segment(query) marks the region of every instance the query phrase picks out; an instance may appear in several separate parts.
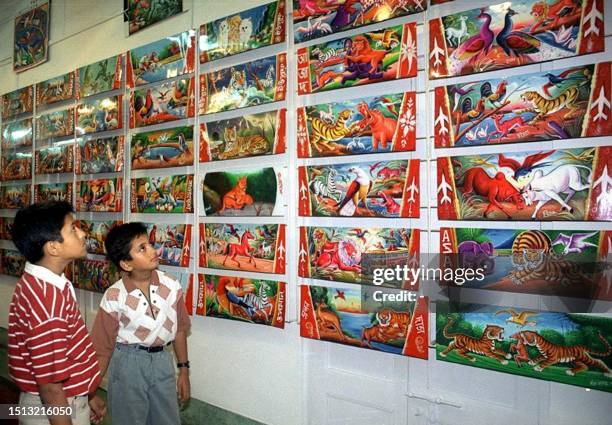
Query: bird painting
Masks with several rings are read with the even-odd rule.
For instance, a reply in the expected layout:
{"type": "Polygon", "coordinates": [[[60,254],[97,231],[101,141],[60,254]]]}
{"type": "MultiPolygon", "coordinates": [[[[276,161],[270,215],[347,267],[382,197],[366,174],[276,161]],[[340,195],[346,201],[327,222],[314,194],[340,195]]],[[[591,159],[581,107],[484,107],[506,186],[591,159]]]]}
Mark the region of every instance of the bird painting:
{"type": "Polygon", "coordinates": [[[511,57],[513,55],[520,59],[521,55],[537,53],[540,50],[541,44],[540,40],[522,31],[514,31],[512,17],[518,13],[512,9],[508,9],[505,16],[504,22],[504,26],[497,36],[496,39],[497,44],[503,49],[507,56],[511,57]]]}
{"type": "Polygon", "coordinates": [[[476,18],[484,23],[481,25],[479,33],[471,37],[459,46],[456,51],[457,58],[462,61],[473,60],[483,55],[487,55],[491,48],[494,38],[494,33],[490,28],[492,17],[485,12],[486,8],[481,8],[481,12],[476,18]]]}
{"type": "Polygon", "coordinates": [[[530,317],[538,314],[537,312],[525,310],[520,312],[520,313],[513,309],[504,309],[496,312],[495,314],[498,315],[505,313],[510,314],[511,317],[507,318],[506,321],[508,323],[513,323],[519,325],[519,327],[530,326],[535,326],[537,322],[532,320],[530,321],[526,320],[530,317]]]}
{"type": "Polygon", "coordinates": [[[365,171],[358,167],[350,167],[348,171],[355,174],[355,179],[350,183],[344,198],[338,205],[339,214],[342,216],[353,216],[359,204],[363,201],[365,207],[369,212],[369,208],[366,201],[372,186],[372,180],[370,179],[365,171]]]}
{"type": "Polygon", "coordinates": [[[573,253],[577,253],[579,254],[583,252],[589,247],[596,247],[599,245],[589,242],[585,241],[589,238],[594,236],[600,232],[596,231],[591,233],[574,233],[569,236],[563,233],[560,233],[555,240],[552,245],[554,246],[559,244],[563,246],[563,250],[562,254],[567,255],[573,253]]]}

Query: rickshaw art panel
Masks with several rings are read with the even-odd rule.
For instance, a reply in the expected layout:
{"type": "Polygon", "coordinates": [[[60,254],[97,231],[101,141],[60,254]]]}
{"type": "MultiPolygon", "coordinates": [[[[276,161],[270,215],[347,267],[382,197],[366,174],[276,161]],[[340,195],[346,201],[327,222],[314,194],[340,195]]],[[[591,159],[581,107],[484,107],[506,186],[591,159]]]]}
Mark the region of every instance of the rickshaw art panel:
{"type": "Polygon", "coordinates": [[[14,22],[13,55],[13,70],[17,73],[33,68],[47,61],[48,59],[50,15],[50,2],[46,2],[16,17],[14,22]]]}
{"type": "Polygon", "coordinates": [[[429,21],[429,78],[434,79],[465,75],[525,65],[533,64],[604,51],[604,0],[598,0],[516,0],[511,2],[507,2],[456,13],[429,21]]]}
{"type": "Polygon", "coordinates": [[[271,111],[254,114],[248,114],[238,117],[204,123],[200,124],[200,153],[199,158],[200,162],[215,161],[284,153],[286,149],[286,109],[282,108],[276,111],[271,111]]]}
{"type": "Polygon", "coordinates": [[[21,209],[31,204],[31,184],[3,184],[0,188],[0,209],[21,209]]]}
{"type": "Polygon", "coordinates": [[[32,146],[33,140],[33,123],[32,118],[28,118],[21,120],[7,123],[2,126],[2,144],[1,146],[3,150],[8,150],[16,148],[32,146]]]}
{"type": "Polygon", "coordinates": [[[193,213],[193,174],[189,175],[174,175],[159,177],[146,177],[136,178],[131,180],[131,213],[193,213]]]}
{"type": "Polygon", "coordinates": [[[14,218],[12,217],[0,217],[0,239],[3,240],[12,240],[12,236],[11,233],[14,222],[14,218]]]}
{"type": "Polygon", "coordinates": [[[79,259],[74,261],[74,276],[73,280],[75,287],[93,292],[104,293],[107,289],[121,278],[120,270],[110,261],[85,258],[86,259],[79,259]]]}
{"type": "Polygon", "coordinates": [[[169,36],[155,42],[128,51],[126,68],[127,76],[127,87],[132,88],[136,86],[160,81],[193,72],[195,65],[195,30],[190,30],[169,36]]]}
{"type": "Polygon", "coordinates": [[[65,145],[44,147],[36,151],[35,164],[35,171],[37,175],[49,174],[72,173],[74,168],[73,144],[66,144],[65,145]]]}
{"type": "Polygon", "coordinates": [[[410,151],[416,150],[416,92],[406,92],[344,101],[303,107],[297,109],[297,131],[298,157],[302,158],[410,151]]]}
{"type": "Polygon", "coordinates": [[[298,43],[372,24],[424,11],[427,7],[426,1],[420,0],[387,0],[383,1],[371,0],[347,0],[343,2],[336,2],[320,0],[293,0],[294,41],[298,43]]]}
{"type": "Polygon", "coordinates": [[[81,212],[122,212],[122,192],[123,182],[122,178],[106,178],[104,179],[99,179],[77,182],[77,188],[76,211],[81,212]]]}
{"type": "Polygon", "coordinates": [[[34,97],[34,88],[33,84],[28,86],[24,87],[2,95],[2,117],[3,121],[9,120],[22,114],[31,113],[33,112],[34,97]]]}
{"type": "Polygon", "coordinates": [[[204,173],[200,181],[199,188],[200,216],[233,216],[248,217],[271,216],[285,216],[287,200],[285,191],[287,183],[287,169],[282,167],[257,167],[204,173]]]}
{"type": "Polygon", "coordinates": [[[305,338],[331,342],[398,355],[428,359],[428,299],[424,297],[416,297],[416,301],[401,300],[401,294],[396,290],[386,289],[383,293],[398,295],[400,300],[390,301],[377,300],[374,287],[364,293],[361,289],[300,285],[300,335],[305,338]],[[367,294],[367,300],[363,297],[367,294]]]}
{"type": "Polygon", "coordinates": [[[74,132],[74,107],[70,107],[70,108],[63,110],[51,112],[40,115],[36,118],[36,139],[37,143],[52,139],[58,139],[73,136],[74,132]]]}
{"type": "Polygon", "coordinates": [[[416,23],[409,23],[401,25],[338,39],[307,47],[298,49],[297,56],[298,77],[297,82],[299,95],[315,93],[331,90],[401,79],[416,76],[417,66],[416,23]]]}
{"type": "Polygon", "coordinates": [[[179,79],[142,89],[137,89],[133,91],[131,95],[130,116],[130,128],[136,128],[188,118],[192,118],[195,113],[195,94],[194,77],[179,79]]]}
{"type": "Polygon", "coordinates": [[[414,290],[418,289],[418,281],[411,278],[379,281],[380,275],[375,277],[376,269],[382,270],[408,267],[417,270],[419,266],[420,240],[420,233],[418,229],[395,228],[358,228],[318,227],[299,227],[298,275],[302,277],[357,284],[383,286],[414,290]]]}
{"type": "Polygon", "coordinates": [[[443,285],[518,293],[524,293],[579,298],[612,300],[612,288],[609,284],[604,267],[607,260],[608,252],[612,252],[612,232],[591,230],[488,229],[480,228],[450,228],[442,227],[440,231],[440,267],[453,267],[467,269],[483,269],[484,279],[470,280],[460,284],[455,281],[440,281],[443,285]]]}
{"type": "Polygon", "coordinates": [[[590,314],[575,314],[488,305],[464,304],[450,304],[446,302],[436,302],[436,359],[442,361],[561,383],[604,391],[612,393],[612,318],[590,314]]]}
{"type": "Polygon", "coordinates": [[[260,105],[285,100],[287,85],[287,58],[286,53],[273,56],[257,59],[247,63],[242,63],[226,68],[200,75],[200,87],[199,114],[208,114],[260,105]]]}
{"type": "Polygon", "coordinates": [[[2,181],[21,180],[29,180],[32,176],[31,172],[32,168],[32,156],[31,152],[19,152],[9,151],[2,154],[1,158],[2,170],[1,175],[2,181]]]}
{"type": "Polygon", "coordinates": [[[233,14],[204,24],[200,26],[200,63],[211,62],[229,56],[271,45],[285,42],[286,11],[285,0],[278,0],[273,2],[233,14]]]}
{"type": "Polygon", "coordinates": [[[36,184],[34,187],[34,203],[54,201],[65,201],[72,205],[73,195],[73,183],[45,183],[43,184],[36,184]]]}
{"type": "Polygon", "coordinates": [[[514,76],[502,79],[490,79],[435,88],[434,135],[436,147],[470,146],[571,139],[575,138],[612,136],[612,122],[609,118],[612,95],[611,61],[595,64],[578,66],[541,73],[514,76]]]}
{"type": "Polygon", "coordinates": [[[269,273],[284,274],[286,266],[286,224],[234,224],[212,223],[200,223],[199,266],[207,268],[247,271],[263,273],[269,273]]]}
{"type": "Polygon", "coordinates": [[[183,0],[148,0],[146,3],[139,0],[123,0],[124,21],[128,22],[128,28],[129,36],[154,24],[170,18],[183,12],[183,0]]]}
{"type": "Polygon", "coordinates": [[[49,105],[58,102],[69,100],[75,97],[75,72],[71,72],[60,76],[49,79],[36,85],[36,103],[37,107],[49,105]]]}
{"type": "Polygon", "coordinates": [[[91,254],[105,255],[104,242],[109,231],[114,227],[122,223],[122,221],[108,220],[104,221],[92,220],[78,220],[77,224],[86,234],[85,238],[87,252],[91,254]]]}
{"type": "Polygon", "coordinates": [[[182,126],[160,130],[133,134],[131,140],[131,158],[132,170],[143,169],[176,167],[193,165],[194,159],[193,126],[182,126]]]}
{"type": "Polygon", "coordinates": [[[442,220],[472,220],[605,221],[612,221],[612,205],[610,201],[612,158],[612,146],[532,152],[521,152],[501,154],[443,157],[437,159],[437,184],[438,218],[442,220]]]}
{"type": "Polygon", "coordinates": [[[2,249],[0,252],[0,273],[6,275],[17,277],[20,277],[23,273],[26,263],[26,259],[19,251],[15,250],[6,249],[2,249]]]}
{"type": "Polygon", "coordinates": [[[77,69],[76,73],[77,91],[77,98],[81,99],[98,94],[113,90],[120,89],[123,76],[122,64],[123,60],[123,55],[117,55],[82,67],[77,69]]]}
{"type": "Polygon", "coordinates": [[[180,267],[189,267],[191,243],[192,225],[188,224],[147,223],[145,223],[148,232],[149,242],[156,251],[158,256],[160,265],[180,267]]]}
{"type": "Polygon", "coordinates": [[[420,174],[420,160],[392,160],[390,161],[380,161],[311,166],[302,166],[298,168],[299,214],[303,216],[358,217],[417,218],[420,213],[420,194],[419,190],[420,174]]]}
{"type": "Polygon", "coordinates": [[[119,129],[123,127],[123,108],[122,95],[118,95],[97,100],[79,103],[76,108],[76,131],[77,135],[91,134],[94,133],[119,129]]]}
{"type": "Polygon", "coordinates": [[[264,325],[284,329],[286,305],[286,283],[260,279],[202,274],[198,274],[199,283],[198,300],[196,308],[196,315],[241,321],[248,323],[264,325]]]}
{"type": "Polygon", "coordinates": [[[77,141],[75,149],[75,172],[77,175],[86,174],[94,174],[119,172],[123,170],[124,145],[124,136],[117,136],[113,137],[88,139],[87,140],[82,138],[77,141]]]}

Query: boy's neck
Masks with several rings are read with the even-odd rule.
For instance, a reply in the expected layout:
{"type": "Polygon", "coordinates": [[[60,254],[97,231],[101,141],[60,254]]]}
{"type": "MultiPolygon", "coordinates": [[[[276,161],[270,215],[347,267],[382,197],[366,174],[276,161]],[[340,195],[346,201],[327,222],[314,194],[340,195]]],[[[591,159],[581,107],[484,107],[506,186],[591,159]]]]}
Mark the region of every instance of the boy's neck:
{"type": "Polygon", "coordinates": [[[153,271],[149,270],[142,270],[136,271],[135,269],[130,272],[126,272],[127,277],[136,285],[142,285],[146,286],[151,282],[153,271]]]}
{"type": "Polygon", "coordinates": [[[38,266],[43,267],[49,270],[57,275],[62,276],[67,266],[71,262],[59,258],[44,256],[39,262],[35,263],[38,266]]]}

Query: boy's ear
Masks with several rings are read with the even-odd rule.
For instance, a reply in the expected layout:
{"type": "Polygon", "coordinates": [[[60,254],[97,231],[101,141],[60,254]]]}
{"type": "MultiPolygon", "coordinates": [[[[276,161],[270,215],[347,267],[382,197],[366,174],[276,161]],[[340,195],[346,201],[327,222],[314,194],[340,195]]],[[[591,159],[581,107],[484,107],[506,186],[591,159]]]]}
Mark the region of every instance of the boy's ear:
{"type": "Polygon", "coordinates": [[[133,266],[126,260],[121,260],[119,264],[121,269],[122,269],[127,272],[131,272],[133,270],[133,266]]]}
{"type": "Polygon", "coordinates": [[[60,242],[58,241],[47,241],[43,246],[43,253],[46,257],[47,255],[51,256],[57,256],[59,252],[59,246],[60,242]]]}

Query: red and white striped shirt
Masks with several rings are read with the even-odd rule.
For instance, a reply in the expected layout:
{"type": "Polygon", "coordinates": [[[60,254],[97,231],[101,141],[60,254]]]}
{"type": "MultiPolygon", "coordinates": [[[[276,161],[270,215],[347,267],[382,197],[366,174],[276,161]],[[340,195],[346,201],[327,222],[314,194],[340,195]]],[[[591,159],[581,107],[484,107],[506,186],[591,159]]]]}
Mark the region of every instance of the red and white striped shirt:
{"type": "Polygon", "coordinates": [[[88,394],[96,389],[101,379],[98,363],[90,336],[80,313],[72,285],[64,276],[60,276],[43,267],[27,263],[23,274],[16,285],[9,311],[8,340],[9,374],[23,392],[38,394],[40,384],[62,382],[66,397],[71,397],[88,394]]]}

